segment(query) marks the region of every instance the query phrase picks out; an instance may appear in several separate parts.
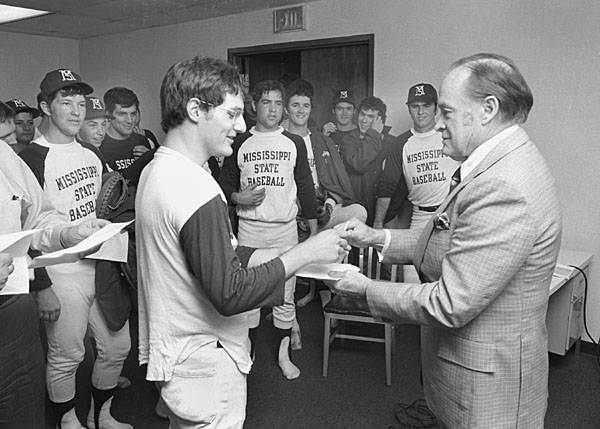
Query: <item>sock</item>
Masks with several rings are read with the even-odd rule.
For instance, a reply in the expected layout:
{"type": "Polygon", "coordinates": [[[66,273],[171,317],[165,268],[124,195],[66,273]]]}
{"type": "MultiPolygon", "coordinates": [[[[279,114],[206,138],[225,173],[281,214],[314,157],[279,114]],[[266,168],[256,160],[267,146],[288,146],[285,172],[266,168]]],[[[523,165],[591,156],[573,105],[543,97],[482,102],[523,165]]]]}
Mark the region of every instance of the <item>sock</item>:
{"type": "Polygon", "coordinates": [[[92,385],[92,394],[94,401],[94,423],[96,428],[99,428],[99,415],[103,405],[107,401],[112,397],[113,397],[115,392],[115,388],[105,390],[101,390],[96,388],[92,385]]]}
{"type": "Polygon", "coordinates": [[[75,398],[73,398],[67,402],[59,403],[50,401],[55,416],[57,421],[57,425],[59,429],[61,429],[61,425],[62,417],[70,410],[75,407],[75,398]]]}

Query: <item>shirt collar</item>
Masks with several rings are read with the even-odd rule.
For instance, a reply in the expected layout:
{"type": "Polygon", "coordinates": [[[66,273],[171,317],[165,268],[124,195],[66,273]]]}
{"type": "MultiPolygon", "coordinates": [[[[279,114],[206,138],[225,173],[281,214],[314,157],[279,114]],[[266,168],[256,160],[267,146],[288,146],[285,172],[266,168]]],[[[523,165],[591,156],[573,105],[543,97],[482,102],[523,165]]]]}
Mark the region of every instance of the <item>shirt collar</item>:
{"type": "Polygon", "coordinates": [[[465,161],[460,165],[461,177],[463,179],[476,168],[489,153],[504,139],[513,133],[516,132],[519,127],[518,125],[512,125],[483,143],[473,151],[465,161]]]}

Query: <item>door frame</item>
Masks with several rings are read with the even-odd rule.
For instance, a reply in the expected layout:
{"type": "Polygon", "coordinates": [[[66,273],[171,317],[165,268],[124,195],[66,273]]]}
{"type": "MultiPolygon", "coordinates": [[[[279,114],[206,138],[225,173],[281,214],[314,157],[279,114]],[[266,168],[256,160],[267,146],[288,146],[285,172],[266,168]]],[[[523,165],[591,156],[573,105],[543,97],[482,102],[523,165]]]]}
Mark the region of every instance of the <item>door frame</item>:
{"type": "Polygon", "coordinates": [[[356,45],[368,45],[368,51],[367,90],[369,96],[373,96],[374,68],[374,33],[356,35],[352,36],[331,38],[317,39],[302,41],[278,43],[272,44],[227,49],[228,60],[231,64],[239,66],[241,57],[249,55],[259,54],[272,52],[336,47],[356,45]]]}

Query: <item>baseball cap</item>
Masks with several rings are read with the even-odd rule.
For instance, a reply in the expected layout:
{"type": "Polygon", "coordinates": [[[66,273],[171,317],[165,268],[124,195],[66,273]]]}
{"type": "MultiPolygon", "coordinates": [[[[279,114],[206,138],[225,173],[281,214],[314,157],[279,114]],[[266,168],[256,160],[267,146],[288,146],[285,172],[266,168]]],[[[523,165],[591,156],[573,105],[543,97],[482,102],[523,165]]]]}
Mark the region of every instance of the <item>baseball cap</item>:
{"type": "Polygon", "coordinates": [[[103,117],[110,119],[114,119],[114,116],[109,114],[105,111],[105,107],[103,101],[99,98],[86,96],[86,115],[85,120],[89,120],[98,118],[103,117]]]}
{"type": "Polygon", "coordinates": [[[333,98],[332,103],[334,106],[338,103],[342,102],[346,102],[352,104],[353,106],[357,106],[354,100],[354,94],[352,90],[343,89],[339,89],[334,91],[334,94],[333,98]]]}
{"type": "Polygon", "coordinates": [[[425,83],[420,83],[411,87],[408,92],[408,95],[406,104],[411,104],[409,103],[420,101],[433,103],[437,103],[437,94],[436,90],[432,85],[425,83]]]}
{"type": "Polygon", "coordinates": [[[72,86],[80,87],[85,96],[93,92],[93,88],[89,85],[83,82],[82,81],[80,75],[69,69],[58,69],[48,72],[45,76],[40,85],[40,94],[43,100],[44,99],[58,90],[65,87],[72,86]]]}
{"type": "Polygon", "coordinates": [[[17,99],[13,99],[5,103],[10,106],[17,114],[22,112],[26,112],[31,113],[33,118],[37,118],[40,114],[38,109],[28,106],[23,100],[17,99]]]}

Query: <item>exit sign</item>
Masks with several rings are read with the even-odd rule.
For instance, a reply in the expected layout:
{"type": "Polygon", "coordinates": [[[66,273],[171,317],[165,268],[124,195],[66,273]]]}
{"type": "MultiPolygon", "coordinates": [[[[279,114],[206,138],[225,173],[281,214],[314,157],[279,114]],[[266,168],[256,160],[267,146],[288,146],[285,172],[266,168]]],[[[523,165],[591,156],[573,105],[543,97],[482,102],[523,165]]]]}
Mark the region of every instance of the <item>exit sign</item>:
{"type": "Polygon", "coordinates": [[[305,30],[305,18],[304,14],[305,6],[299,6],[297,7],[293,7],[275,10],[273,13],[273,29],[274,33],[278,33],[294,31],[305,30]]]}

